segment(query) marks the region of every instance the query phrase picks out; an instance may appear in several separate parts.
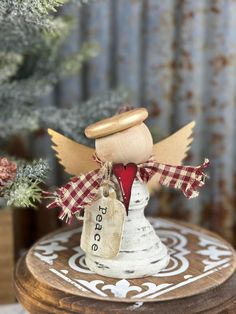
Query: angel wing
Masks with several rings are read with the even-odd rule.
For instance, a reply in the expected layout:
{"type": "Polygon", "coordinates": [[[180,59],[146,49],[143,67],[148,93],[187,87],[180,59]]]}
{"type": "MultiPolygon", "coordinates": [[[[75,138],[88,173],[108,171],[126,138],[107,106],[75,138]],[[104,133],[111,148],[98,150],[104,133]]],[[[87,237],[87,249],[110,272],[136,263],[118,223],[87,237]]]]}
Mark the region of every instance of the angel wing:
{"type": "Polygon", "coordinates": [[[70,139],[51,129],[48,129],[48,132],[51,137],[53,143],[52,147],[55,151],[60,164],[63,166],[66,172],[72,175],[80,175],[81,173],[85,173],[98,168],[99,167],[97,163],[93,158],[93,154],[96,153],[94,149],[81,144],[74,141],[70,139]]]}
{"type": "MultiPolygon", "coordinates": [[[[155,144],[153,148],[153,153],[157,162],[166,164],[175,165],[181,165],[183,160],[186,158],[188,150],[190,149],[190,144],[192,143],[193,139],[192,135],[192,131],[195,125],[195,121],[193,121],[188,124],[167,138],[155,144]]],[[[151,179],[148,184],[149,191],[152,192],[158,188],[158,184],[160,176],[160,174],[156,174],[151,179]]]]}

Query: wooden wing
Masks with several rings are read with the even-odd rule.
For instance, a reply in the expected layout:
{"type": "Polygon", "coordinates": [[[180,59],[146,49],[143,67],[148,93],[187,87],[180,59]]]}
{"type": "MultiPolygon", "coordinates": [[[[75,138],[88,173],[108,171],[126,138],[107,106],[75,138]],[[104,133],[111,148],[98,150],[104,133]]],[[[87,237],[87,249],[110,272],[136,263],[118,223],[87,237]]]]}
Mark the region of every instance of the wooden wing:
{"type": "Polygon", "coordinates": [[[95,153],[95,149],[86,146],[78,143],[70,139],[51,129],[48,129],[48,132],[51,137],[53,143],[52,147],[55,151],[60,164],[63,166],[66,172],[72,175],[79,175],[90,171],[99,168],[98,164],[93,158],[93,154],[95,153]]]}
{"type": "MultiPolygon", "coordinates": [[[[192,131],[195,125],[195,121],[191,122],[167,138],[155,144],[154,143],[153,152],[154,156],[157,162],[166,164],[175,165],[181,165],[183,160],[186,158],[188,150],[190,149],[190,144],[192,143],[193,139],[192,135],[192,131]]],[[[157,174],[149,181],[148,186],[150,192],[157,190],[159,184],[158,184],[160,176],[161,175],[157,174]]]]}

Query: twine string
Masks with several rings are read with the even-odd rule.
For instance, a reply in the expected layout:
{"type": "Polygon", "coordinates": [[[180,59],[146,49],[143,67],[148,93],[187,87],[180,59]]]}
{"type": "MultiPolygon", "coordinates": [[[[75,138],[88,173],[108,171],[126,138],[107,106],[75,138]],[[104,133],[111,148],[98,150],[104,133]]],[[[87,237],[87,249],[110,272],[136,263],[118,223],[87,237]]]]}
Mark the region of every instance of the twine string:
{"type": "Polygon", "coordinates": [[[107,161],[104,165],[104,174],[103,176],[104,178],[102,183],[103,193],[104,196],[107,197],[109,196],[109,193],[110,187],[114,189],[115,191],[115,186],[111,179],[112,173],[112,163],[107,161]]]}

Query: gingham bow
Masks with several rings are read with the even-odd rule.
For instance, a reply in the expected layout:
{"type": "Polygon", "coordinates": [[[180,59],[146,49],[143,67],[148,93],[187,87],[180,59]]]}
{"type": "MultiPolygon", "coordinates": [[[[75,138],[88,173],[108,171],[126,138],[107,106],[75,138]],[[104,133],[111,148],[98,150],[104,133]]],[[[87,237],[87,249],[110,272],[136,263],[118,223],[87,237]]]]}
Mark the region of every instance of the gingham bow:
{"type": "MultiPolygon", "coordinates": [[[[101,186],[104,179],[104,170],[106,167],[106,163],[102,163],[97,157],[94,158],[101,164],[101,168],[88,172],[87,174],[78,176],[73,178],[64,186],[58,189],[54,192],[46,192],[44,197],[55,199],[46,207],[50,208],[59,207],[63,208],[58,218],[62,219],[66,218],[66,221],[70,223],[74,215],[91,203],[96,199],[99,187],[101,186]]],[[[151,157],[148,161],[137,165],[137,171],[136,178],[142,182],[146,183],[158,172],[160,175],[159,183],[165,186],[180,189],[187,198],[192,198],[197,197],[199,193],[197,189],[203,186],[207,177],[207,175],[202,171],[209,166],[209,160],[205,159],[204,163],[197,167],[187,166],[174,166],[162,164],[157,162],[151,157]]]]}

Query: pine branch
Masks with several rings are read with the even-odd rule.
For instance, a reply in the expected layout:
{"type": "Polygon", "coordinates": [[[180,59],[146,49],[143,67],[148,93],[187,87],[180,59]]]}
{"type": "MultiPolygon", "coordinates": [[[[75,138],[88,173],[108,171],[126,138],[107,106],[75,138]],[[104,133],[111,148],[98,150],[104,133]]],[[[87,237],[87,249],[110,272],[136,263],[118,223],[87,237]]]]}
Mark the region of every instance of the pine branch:
{"type": "Polygon", "coordinates": [[[2,83],[6,81],[11,77],[16,74],[17,71],[23,59],[21,55],[13,53],[0,53],[0,83],[2,83]]]}
{"type": "MultiPolygon", "coordinates": [[[[13,24],[20,21],[22,23],[30,25],[33,28],[44,30],[49,30],[53,28],[53,18],[48,14],[51,12],[56,12],[58,8],[67,2],[67,0],[1,0],[0,5],[0,24],[4,20],[12,23],[13,24]]],[[[73,2],[80,5],[90,2],[88,0],[77,0],[73,2]]]]}
{"type": "Polygon", "coordinates": [[[18,104],[8,105],[5,110],[1,110],[0,121],[0,142],[6,142],[8,138],[15,134],[18,134],[30,131],[36,131],[39,127],[38,116],[36,112],[36,108],[28,103],[22,102],[18,102],[18,104]]]}
{"type": "Polygon", "coordinates": [[[7,140],[11,135],[29,131],[34,131],[41,127],[46,128],[50,127],[62,132],[64,134],[81,142],[82,143],[91,144],[84,135],[84,129],[87,125],[104,118],[111,116],[127,101],[128,95],[126,91],[121,90],[119,91],[106,93],[99,97],[96,97],[86,102],[78,104],[76,103],[67,108],[59,108],[52,106],[47,107],[31,106],[27,103],[18,101],[15,105],[17,107],[8,107],[7,109],[3,110],[0,116],[0,140],[7,140]]]}
{"type": "Polygon", "coordinates": [[[126,102],[128,98],[128,94],[126,90],[120,90],[106,93],[101,96],[93,98],[79,105],[75,104],[68,108],[60,108],[50,107],[42,108],[39,113],[39,120],[41,120],[40,124],[44,127],[48,127],[52,128],[61,132],[65,135],[84,144],[93,145],[93,141],[91,141],[85,137],[84,133],[84,129],[90,124],[102,119],[109,117],[115,114],[126,102]]]}
{"type": "Polygon", "coordinates": [[[5,52],[13,52],[17,53],[34,52],[39,50],[43,51],[45,45],[45,47],[51,43],[51,49],[58,47],[55,41],[62,43],[71,30],[74,25],[72,20],[68,18],[60,18],[62,17],[53,18],[51,21],[50,31],[45,32],[36,26],[33,27],[24,21],[17,15],[13,21],[6,18],[2,19],[0,14],[0,43],[1,41],[0,51],[5,52]],[[56,47],[53,46],[56,45],[56,47]]]}
{"type": "Polygon", "coordinates": [[[55,83],[64,78],[74,73],[77,73],[81,67],[82,63],[89,59],[97,54],[98,48],[96,44],[90,43],[91,44],[86,44],[82,47],[81,52],[73,56],[71,56],[65,60],[61,62],[56,57],[56,59],[52,57],[48,64],[43,67],[42,60],[39,65],[36,64],[34,69],[35,73],[31,76],[25,79],[18,80],[14,80],[10,83],[6,82],[0,86],[0,109],[3,116],[5,111],[9,111],[10,109],[16,111],[19,107],[25,103],[28,105],[37,101],[37,98],[47,94],[52,88],[55,83]],[[6,109],[6,105],[8,106],[6,109]]]}
{"type": "MultiPolygon", "coordinates": [[[[61,1],[53,0],[46,0],[48,1],[40,0],[1,0],[0,5],[0,21],[1,35],[3,32],[5,36],[12,41],[13,39],[16,44],[18,36],[18,40],[22,41],[24,47],[26,43],[28,38],[33,38],[34,35],[38,34],[43,31],[55,30],[54,29],[53,17],[48,15],[50,9],[54,11],[58,6],[62,4],[61,1]]],[[[5,40],[3,44],[7,44],[7,40],[5,40]]],[[[0,38],[4,40],[3,34],[0,38]]]]}
{"type": "MultiPolygon", "coordinates": [[[[52,15],[48,15],[49,11],[55,11],[56,9],[67,1],[61,0],[60,1],[54,0],[0,0],[0,43],[1,41],[0,51],[6,52],[8,51],[20,53],[27,51],[33,51],[38,49],[42,46],[42,42],[46,37],[53,38],[64,38],[68,28],[68,19],[56,18],[52,15]]],[[[78,4],[82,5],[86,1],[77,0],[78,4]]]]}
{"type": "MultiPolygon", "coordinates": [[[[32,109],[32,104],[37,104],[38,98],[48,93],[55,83],[69,75],[73,74],[79,70],[83,62],[97,54],[97,46],[93,44],[85,44],[79,53],[69,57],[63,60],[60,56],[60,52],[67,36],[73,26],[73,21],[63,18],[58,18],[50,17],[53,21],[54,25],[58,32],[58,36],[53,36],[51,32],[46,33],[41,31],[38,27],[31,27],[29,24],[30,17],[34,15],[33,21],[37,21],[37,17],[43,24],[44,18],[48,17],[49,11],[54,11],[57,7],[67,2],[63,0],[4,0],[0,2],[0,40],[1,44],[0,49],[0,68],[1,72],[0,77],[0,107],[1,113],[0,120],[13,122],[13,118],[21,120],[28,115],[28,111],[32,109]],[[22,110],[18,107],[22,106],[22,110]],[[29,109],[25,108],[29,105],[29,109]]],[[[29,118],[25,118],[31,129],[34,125],[34,118],[32,119],[33,123],[30,122],[29,118]]],[[[76,3],[81,4],[88,1],[78,1],[76,3]]],[[[4,125],[0,125],[0,128],[4,128],[4,125]]]]}
{"type": "MultiPolygon", "coordinates": [[[[40,78],[34,76],[24,80],[14,81],[10,83],[5,83],[1,85],[0,92],[0,108],[4,111],[4,105],[18,104],[25,103],[29,104],[35,102],[36,98],[48,93],[51,89],[53,83],[56,83],[56,80],[53,80],[54,74],[51,79],[50,77],[40,78]]],[[[8,110],[14,108],[5,108],[8,110]]],[[[13,109],[17,109],[17,106],[13,109]]]]}
{"type": "Polygon", "coordinates": [[[68,75],[76,73],[80,70],[83,63],[93,58],[98,54],[99,49],[98,44],[90,42],[92,43],[87,43],[83,45],[80,52],[67,58],[60,63],[58,61],[58,65],[57,68],[55,63],[54,67],[54,71],[53,75],[54,75],[56,80],[60,80],[64,78],[70,76],[68,75]]]}

